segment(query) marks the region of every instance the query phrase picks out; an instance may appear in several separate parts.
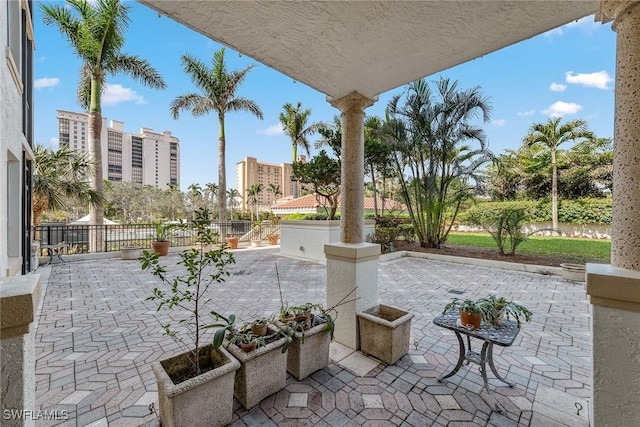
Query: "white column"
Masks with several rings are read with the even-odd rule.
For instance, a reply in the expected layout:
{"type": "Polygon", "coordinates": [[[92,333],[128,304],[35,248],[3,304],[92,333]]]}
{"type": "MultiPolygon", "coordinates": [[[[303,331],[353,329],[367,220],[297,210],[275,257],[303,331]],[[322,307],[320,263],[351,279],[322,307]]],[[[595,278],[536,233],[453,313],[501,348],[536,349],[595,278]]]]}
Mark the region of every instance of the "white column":
{"type": "Polygon", "coordinates": [[[336,322],[335,340],[353,349],[359,349],[359,344],[356,312],[378,304],[377,262],[380,252],[380,244],[365,243],[364,222],[364,109],[373,104],[374,100],[367,98],[357,92],[353,92],[330,103],[342,112],[341,183],[341,242],[327,244],[324,251],[327,258],[327,307],[332,307],[339,303],[344,303],[336,308],[335,318],[336,322]]]}
{"type": "Polygon", "coordinates": [[[2,399],[0,416],[2,426],[34,426],[34,420],[28,416],[24,420],[24,415],[29,413],[22,412],[22,420],[16,415],[22,411],[35,411],[35,329],[33,323],[40,296],[40,275],[35,275],[17,276],[0,279],[0,383],[2,399]]]}
{"type": "Polygon", "coordinates": [[[613,29],[617,32],[615,101],[612,242],[611,265],[587,264],[587,290],[592,306],[591,324],[593,360],[593,382],[591,424],[595,426],[606,425],[636,425],[640,419],[640,406],[637,401],[640,394],[640,155],[640,108],[638,104],[640,59],[640,3],[636,0],[602,0],[598,20],[604,21],[614,20],[613,29]]]}

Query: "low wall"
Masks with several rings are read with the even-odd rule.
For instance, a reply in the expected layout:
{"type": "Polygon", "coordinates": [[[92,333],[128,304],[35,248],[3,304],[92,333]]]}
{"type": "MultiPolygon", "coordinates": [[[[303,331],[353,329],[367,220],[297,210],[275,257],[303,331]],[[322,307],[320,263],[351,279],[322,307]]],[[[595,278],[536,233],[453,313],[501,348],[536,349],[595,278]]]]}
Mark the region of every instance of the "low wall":
{"type": "MultiPolygon", "coordinates": [[[[611,239],[611,226],[600,224],[586,224],[582,225],[578,224],[560,223],[558,227],[558,231],[562,237],[586,238],[603,239],[611,239]]],[[[527,223],[523,228],[523,232],[528,234],[538,230],[552,229],[552,222],[527,223]]],[[[462,232],[480,232],[485,231],[481,226],[474,226],[460,225],[454,230],[462,232]]],[[[556,234],[549,230],[545,230],[535,234],[542,236],[551,236],[556,234]]]]}
{"type": "MultiPolygon", "coordinates": [[[[283,220],[280,224],[280,253],[283,255],[299,257],[317,261],[325,261],[324,244],[340,242],[340,220],[334,220],[330,221],[322,220],[283,220]]],[[[375,232],[375,220],[365,221],[364,234],[366,236],[375,232]]]]}

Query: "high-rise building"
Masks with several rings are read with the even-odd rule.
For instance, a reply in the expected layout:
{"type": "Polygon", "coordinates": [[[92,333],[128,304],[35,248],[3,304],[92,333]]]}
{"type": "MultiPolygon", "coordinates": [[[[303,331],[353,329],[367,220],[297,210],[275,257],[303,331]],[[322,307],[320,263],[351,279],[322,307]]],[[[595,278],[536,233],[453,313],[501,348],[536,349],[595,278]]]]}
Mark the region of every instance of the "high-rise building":
{"type": "MultiPolygon", "coordinates": [[[[263,184],[263,189],[258,196],[258,209],[262,210],[269,207],[274,203],[276,199],[290,196],[293,194],[292,165],[288,163],[275,164],[260,162],[254,157],[245,157],[243,161],[236,163],[236,188],[242,197],[241,206],[242,210],[255,209],[249,202],[247,197],[248,189],[255,184],[263,184]],[[279,194],[275,194],[270,189],[270,184],[278,186],[279,194]]],[[[304,161],[304,158],[299,159],[304,161]]]]}
{"type": "MultiPolygon", "coordinates": [[[[139,133],[128,133],[124,131],[124,122],[111,120],[107,127],[107,119],[103,117],[102,131],[101,135],[102,145],[102,168],[104,178],[110,181],[119,182],[133,182],[165,189],[170,185],[179,185],[180,159],[179,139],[171,134],[170,130],[159,133],[147,128],[141,128],[139,133]]],[[[59,143],[84,152],[88,152],[88,114],[58,110],[59,134],[59,143]]]]}

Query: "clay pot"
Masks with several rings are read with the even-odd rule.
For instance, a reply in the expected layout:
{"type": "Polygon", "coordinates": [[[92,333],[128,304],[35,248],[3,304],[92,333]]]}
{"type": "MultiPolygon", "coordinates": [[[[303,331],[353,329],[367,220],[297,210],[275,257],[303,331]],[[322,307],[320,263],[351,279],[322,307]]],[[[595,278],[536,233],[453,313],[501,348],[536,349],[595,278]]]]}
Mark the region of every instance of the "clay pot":
{"type": "Polygon", "coordinates": [[[170,245],[170,241],[154,241],[153,240],[152,245],[153,250],[161,256],[166,256],[168,253],[170,245]]]}
{"type": "Polygon", "coordinates": [[[237,249],[238,247],[239,238],[237,237],[226,237],[225,240],[226,243],[229,247],[229,249],[237,249]]]}
{"type": "Polygon", "coordinates": [[[480,328],[481,323],[482,319],[482,314],[477,314],[471,313],[465,312],[467,311],[460,310],[460,322],[462,326],[468,327],[472,327],[476,329],[480,328]]]}
{"type": "Polygon", "coordinates": [[[240,345],[241,349],[246,353],[248,353],[256,349],[257,345],[257,341],[256,343],[255,341],[250,343],[245,343],[241,342],[240,345]]]}
{"type": "Polygon", "coordinates": [[[260,336],[266,336],[267,334],[267,324],[260,325],[254,324],[251,325],[251,330],[253,334],[253,335],[260,336]]]}

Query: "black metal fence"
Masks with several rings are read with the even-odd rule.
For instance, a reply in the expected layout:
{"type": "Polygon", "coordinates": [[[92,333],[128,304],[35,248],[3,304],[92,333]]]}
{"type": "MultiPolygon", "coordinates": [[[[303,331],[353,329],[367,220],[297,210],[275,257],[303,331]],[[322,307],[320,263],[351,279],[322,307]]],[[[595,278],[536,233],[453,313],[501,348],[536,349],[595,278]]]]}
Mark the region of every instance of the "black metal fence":
{"type": "MultiPolygon", "coordinates": [[[[155,224],[130,224],[98,225],[68,225],[61,223],[45,223],[33,227],[35,239],[40,242],[41,246],[65,243],[64,247],[60,249],[63,254],[77,254],[89,252],[89,239],[90,233],[98,233],[102,235],[102,244],[101,252],[120,251],[123,247],[132,246],[150,248],[156,228],[155,224]]],[[[211,227],[220,237],[221,241],[227,236],[243,237],[251,230],[251,221],[229,221],[227,222],[212,222],[211,227]]],[[[195,244],[195,233],[187,226],[183,226],[172,229],[168,232],[171,246],[187,246],[195,244]]]]}

